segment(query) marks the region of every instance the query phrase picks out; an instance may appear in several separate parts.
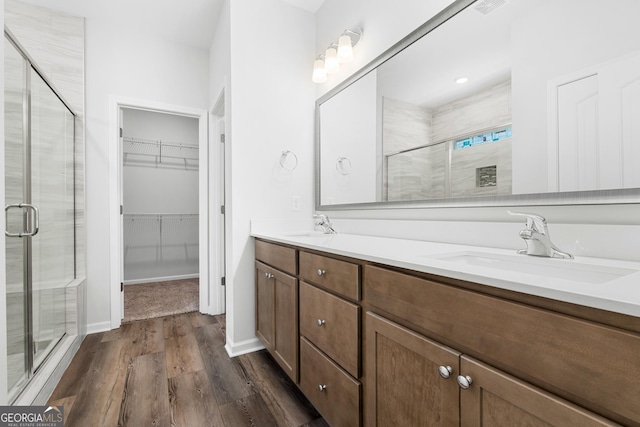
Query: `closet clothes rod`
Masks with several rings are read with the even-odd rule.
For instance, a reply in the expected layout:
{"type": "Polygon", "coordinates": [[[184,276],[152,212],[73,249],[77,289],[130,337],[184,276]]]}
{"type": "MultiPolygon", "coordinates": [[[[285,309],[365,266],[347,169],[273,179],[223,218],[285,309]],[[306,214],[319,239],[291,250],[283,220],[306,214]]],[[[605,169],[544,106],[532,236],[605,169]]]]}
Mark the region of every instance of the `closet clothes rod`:
{"type": "Polygon", "coordinates": [[[148,219],[152,219],[156,220],[161,219],[197,219],[200,214],[187,214],[183,213],[177,214],[148,213],[147,213],[134,213],[130,214],[122,214],[127,219],[133,220],[140,219],[138,220],[148,219]]]}
{"type": "Polygon", "coordinates": [[[199,150],[199,147],[196,145],[166,142],[161,141],[163,140],[154,140],[138,138],[128,137],[123,137],[123,142],[138,144],[155,145],[155,146],[170,147],[183,149],[199,150]]]}
{"type": "Polygon", "coordinates": [[[197,161],[199,160],[199,147],[196,145],[184,144],[172,142],[165,142],[161,140],[155,140],[131,137],[123,137],[123,154],[151,156],[156,157],[160,163],[163,163],[163,159],[179,159],[197,161]]]}

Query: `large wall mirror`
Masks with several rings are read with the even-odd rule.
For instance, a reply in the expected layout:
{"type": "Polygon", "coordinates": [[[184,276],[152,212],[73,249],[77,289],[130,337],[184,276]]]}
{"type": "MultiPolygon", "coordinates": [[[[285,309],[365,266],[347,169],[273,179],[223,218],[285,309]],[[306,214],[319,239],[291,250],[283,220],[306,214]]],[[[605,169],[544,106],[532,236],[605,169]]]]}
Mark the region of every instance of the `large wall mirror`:
{"type": "Polygon", "coordinates": [[[316,102],[317,208],[326,210],[380,207],[612,203],[640,203],[640,0],[507,0],[457,1],[339,86],[316,102]]]}

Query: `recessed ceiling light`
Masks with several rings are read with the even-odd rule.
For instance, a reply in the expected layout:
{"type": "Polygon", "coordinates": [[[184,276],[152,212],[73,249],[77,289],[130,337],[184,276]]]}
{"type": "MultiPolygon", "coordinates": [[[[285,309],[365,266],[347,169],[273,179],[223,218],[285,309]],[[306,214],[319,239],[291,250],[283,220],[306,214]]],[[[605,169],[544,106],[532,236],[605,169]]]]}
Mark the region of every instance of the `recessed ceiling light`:
{"type": "Polygon", "coordinates": [[[459,84],[463,84],[469,81],[467,77],[460,77],[455,79],[455,83],[459,84]]]}

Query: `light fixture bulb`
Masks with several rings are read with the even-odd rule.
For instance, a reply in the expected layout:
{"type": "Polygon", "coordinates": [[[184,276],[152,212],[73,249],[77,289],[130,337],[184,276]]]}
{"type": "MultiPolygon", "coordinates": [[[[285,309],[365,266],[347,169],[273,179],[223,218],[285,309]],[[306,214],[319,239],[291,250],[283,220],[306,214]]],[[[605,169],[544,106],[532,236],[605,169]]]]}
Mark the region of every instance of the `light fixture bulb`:
{"type": "Polygon", "coordinates": [[[459,84],[463,84],[468,82],[468,78],[466,77],[460,77],[455,79],[455,83],[459,84]]]}
{"type": "Polygon", "coordinates": [[[337,56],[337,50],[333,47],[329,47],[325,53],[325,59],[324,64],[325,70],[327,74],[333,74],[338,72],[340,67],[337,56]]]}
{"type": "Polygon", "coordinates": [[[337,51],[338,61],[342,63],[347,63],[353,61],[353,50],[351,38],[349,35],[345,34],[340,37],[338,43],[338,49],[337,51]]]}
{"type": "Polygon", "coordinates": [[[327,81],[327,74],[325,70],[325,66],[324,62],[320,57],[314,61],[313,73],[312,76],[312,81],[319,84],[327,81]]]}

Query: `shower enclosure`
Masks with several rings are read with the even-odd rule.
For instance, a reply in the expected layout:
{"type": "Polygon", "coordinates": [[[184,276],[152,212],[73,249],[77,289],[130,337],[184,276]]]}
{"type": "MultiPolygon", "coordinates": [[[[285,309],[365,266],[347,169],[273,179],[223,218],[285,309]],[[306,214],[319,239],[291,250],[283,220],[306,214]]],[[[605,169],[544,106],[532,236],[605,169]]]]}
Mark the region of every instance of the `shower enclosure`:
{"type": "Polygon", "coordinates": [[[5,192],[6,298],[8,370],[8,393],[10,402],[16,398],[67,332],[68,310],[74,307],[66,307],[66,287],[75,279],[74,120],[74,114],[12,37],[5,30],[5,79],[4,83],[5,107],[5,192]]]}

